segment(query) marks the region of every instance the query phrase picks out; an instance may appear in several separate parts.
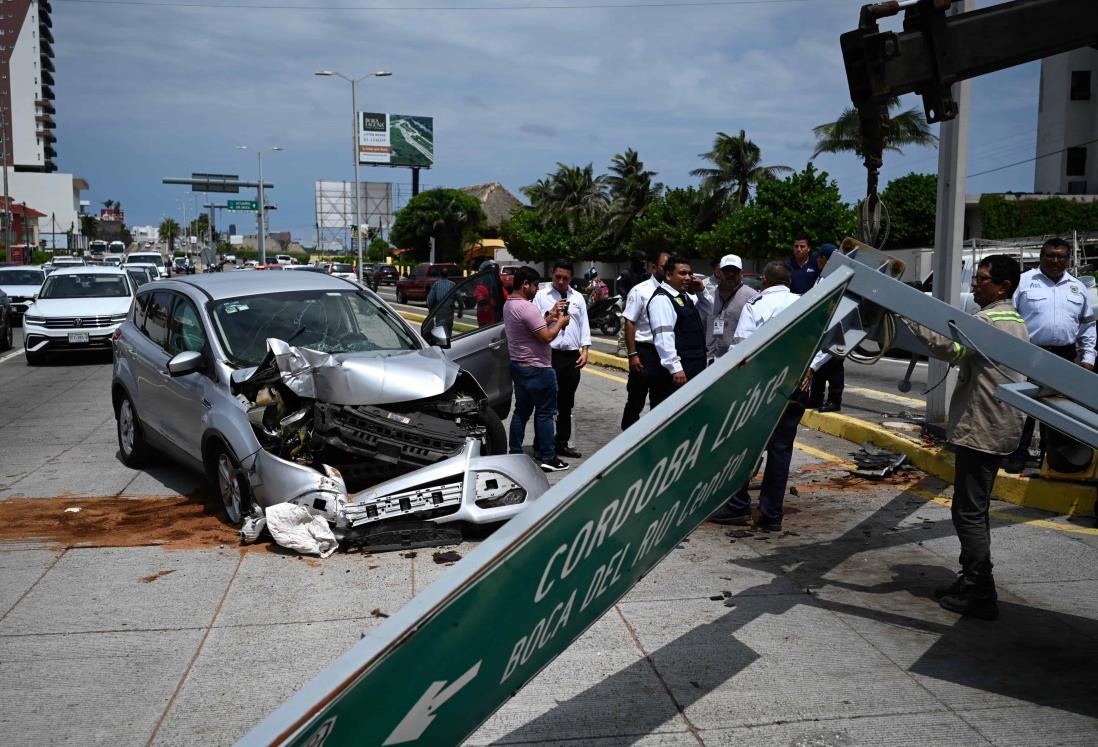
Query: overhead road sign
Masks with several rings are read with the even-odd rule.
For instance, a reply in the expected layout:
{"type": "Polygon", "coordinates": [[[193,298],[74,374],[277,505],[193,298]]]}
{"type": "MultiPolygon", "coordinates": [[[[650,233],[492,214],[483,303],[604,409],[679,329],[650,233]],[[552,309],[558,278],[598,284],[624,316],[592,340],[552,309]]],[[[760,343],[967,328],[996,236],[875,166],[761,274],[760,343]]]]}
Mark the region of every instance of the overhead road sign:
{"type": "Polygon", "coordinates": [[[258,211],[258,201],[238,200],[227,200],[227,209],[231,211],[241,211],[254,212],[258,211]]]}
{"type": "MultiPolygon", "coordinates": [[[[192,186],[194,192],[225,192],[236,193],[241,188],[257,188],[259,185],[257,181],[236,180],[232,181],[211,181],[202,179],[184,178],[163,178],[161,183],[171,185],[181,185],[192,186]]],[[[264,189],[272,189],[275,185],[264,181],[264,189]]]]}
{"type": "Polygon", "coordinates": [[[853,272],[845,267],[829,277],[597,453],[503,527],[308,684],[240,741],[240,746],[277,745],[340,747],[353,745],[458,744],[583,633],[691,531],[748,480],[789,398],[796,390],[853,272]]]}
{"type": "Polygon", "coordinates": [[[221,174],[192,173],[192,191],[199,192],[214,192],[239,193],[239,186],[234,186],[232,183],[239,180],[239,175],[221,174]]]}

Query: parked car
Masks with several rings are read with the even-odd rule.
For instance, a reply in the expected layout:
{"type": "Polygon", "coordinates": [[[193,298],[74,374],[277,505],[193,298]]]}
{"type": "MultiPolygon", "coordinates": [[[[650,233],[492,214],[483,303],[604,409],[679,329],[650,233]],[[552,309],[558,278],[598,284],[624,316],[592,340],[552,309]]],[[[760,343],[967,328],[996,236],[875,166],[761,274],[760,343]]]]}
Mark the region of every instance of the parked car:
{"type": "Polygon", "coordinates": [[[336,277],[348,280],[355,280],[357,277],[352,264],[348,263],[333,262],[326,265],[326,269],[328,273],[336,277]]]}
{"type": "Polygon", "coordinates": [[[461,271],[457,264],[449,263],[432,264],[428,263],[422,263],[415,266],[408,277],[400,279],[396,284],[396,297],[398,302],[403,304],[411,300],[425,301],[432,285],[443,276],[453,279],[461,277],[461,271]]]}
{"type": "Polygon", "coordinates": [[[0,267],[0,290],[7,295],[10,301],[13,322],[20,323],[27,308],[33,301],[35,294],[38,293],[47,274],[40,268],[25,266],[11,266],[9,267],[0,267]]]}
{"type": "Polygon", "coordinates": [[[124,264],[151,264],[156,265],[161,276],[167,277],[171,277],[171,267],[166,263],[162,254],[158,252],[153,251],[151,252],[131,252],[126,258],[124,264]]]}
{"type": "Polygon", "coordinates": [[[109,350],[111,337],[126,317],[133,300],[136,287],[125,270],[106,267],[71,267],[56,270],[47,277],[33,303],[28,307],[24,316],[23,342],[27,363],[33,365],[41,361],[47,353],[60,350],[109,350]]]}
{"type": "Polygon", "coordinates": [[[548,489],[545,477],[526,455],[509,455],[502,420],[510,403],[510,378],[502,325],[480,328],[432,347],[376,294],[356,284],[319,273],[287,272],[275,275],[217,273],[182,277],[143,287],[116,338],[112,390],[121,457],[128,466],[139,468],[155,449],[211,477],[231,522],[256,526],[269,506],[291,501],[328,520],[340,541],[351,540],[387,519],[419,520],[424,527],[462,520],[485,524],[509,518],[548,489]]]}
{"type": "Polygon", "coordinates": [[[379,264],[374,274],[374,281],[372,285],[376,288],[381,284],[385,284],[396,285],[400,278],[400,274],[395,266],[387,264],[379,264]]]}
{"type": "Polygon", "coordinates": [[[159,266],[153,263],[141,262],[127,262],[122,265],[123,269],[139,268],[143,269],[148,273],[150,280],[159,280],[163,275],[159,266]]]}
{"type": "Polygon", "coordinates": [[[293,265],[297,265],[297,260],[290,255],[284,254],[278,254],[275,259],[276,263],[286,266],[293,265]]]}
{"type": "Polygon", "coordinates": [[[188,256],[175,256],[172,261],[172,267],[173,271],[182,274],[194,274],[195,268],[193,261],[188,256]]]}
{"type": "Polygon", "coordinates": [[[101,264],[104,266],[117,267],[121,266],[123,259],[122,257],[116,255],[112,255],[103,257],[101,264]]]}
{"type": "Polygon", "coordinates": [[[5,351],[10,349],[13,344],[13,329],[15,321],[10,300],[8,296],[0,289],[0,351],[5,351]]]}

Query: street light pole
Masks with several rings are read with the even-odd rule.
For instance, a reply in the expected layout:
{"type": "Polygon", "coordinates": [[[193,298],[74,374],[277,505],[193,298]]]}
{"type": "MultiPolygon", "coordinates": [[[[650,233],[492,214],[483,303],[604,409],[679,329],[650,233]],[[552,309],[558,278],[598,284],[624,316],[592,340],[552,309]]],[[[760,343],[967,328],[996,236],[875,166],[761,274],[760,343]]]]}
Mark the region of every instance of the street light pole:
{"type": "Polygon", "coordinates": [[[352,95],[352,145],[354,177],[355,224],[351,234],[353,246],[357,235],[357,275],[359,283],[363,283],[362,217],[361,208],[360,185],[360,160],[358,130],[357,83],[369,77],[388,77],[393,74],[388,71],[379,71],[356,78],[352,78],[335,71],[324,70],[315,72],[315,75],[326,77],[338,77],[350,82],[352,95]]]}
{"type": "MultiPolygon", "coordinates": [[[[266,230],[265,207],[265,197],[263,167],[262,149],[254,148],[257,154],[259,177],[257,191],[258,202],[257,231],[257,246],[260,264],[266,264],[265,234],[266,230]]],[[[286,149],[278,146],[271,146],[270,151],[282,151],[286,149]]],[[[238,145],[236,149],[249,150],[247,145],[238,145]]]]}

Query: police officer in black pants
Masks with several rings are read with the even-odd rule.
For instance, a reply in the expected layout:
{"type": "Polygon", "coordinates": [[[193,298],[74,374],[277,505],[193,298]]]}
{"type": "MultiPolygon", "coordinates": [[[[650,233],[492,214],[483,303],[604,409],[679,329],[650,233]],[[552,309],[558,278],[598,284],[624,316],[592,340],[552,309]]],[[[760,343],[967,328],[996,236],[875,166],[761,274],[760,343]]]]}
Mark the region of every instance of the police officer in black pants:
{"type": "Polygon", "coordinates": [[[665,277],[648,302],[648,316],[652,330],[654,353],[659,359],[651,362],[641,359],[650,378],[650,399],[652,407],[656,406],[689,380],[701,373],[706,367],[706,346],[703,320],[709,312],[710,301],[705,295],[697,296],[690,292],[702,293],[703,284],[694,277],[691,266],[685,258],[672,255],[664,263],[665,277]]]}

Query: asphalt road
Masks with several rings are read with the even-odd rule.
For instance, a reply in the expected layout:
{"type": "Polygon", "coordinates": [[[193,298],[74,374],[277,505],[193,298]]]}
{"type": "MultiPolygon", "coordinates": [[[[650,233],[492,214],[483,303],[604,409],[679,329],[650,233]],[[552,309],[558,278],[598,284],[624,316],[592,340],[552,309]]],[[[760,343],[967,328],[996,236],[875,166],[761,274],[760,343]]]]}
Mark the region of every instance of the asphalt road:
{"type": "MultiPolygon", "coordinates": [[[[768,535],[704,524],[563,654],[484,724],[469,744],[716,745],[1003,745],[1098,744],[1098,529],[996,502],[993,547],[1003,616],[997,623],[961,619],[934,604],[929,591],[952,577],[958,547],[951,528],[946,485],[916,473],[879,483],[851,480],[843,460],[853,445],[803,428],[798,436],[784,533],[768,535]]],[[[16,353],[0,355],[0,722],[11,744],[231,744],[373,627],[446,571],[428,549],[414,553],[338,554],[324,561],[298,558],[267,541],[238,549],[234,534],[201,478],[165,461],[145,471],[131,471],[118,461],[109,396],[110,357],[69,356],[33,369],[16,353]]],[[[614,437],[625,388],[620,371],[593,368],[584,373],[577,399],[577,447],[588,455],[614,437]]],[[[508,632],[505,619],[482,645],[508,632]]]]}

